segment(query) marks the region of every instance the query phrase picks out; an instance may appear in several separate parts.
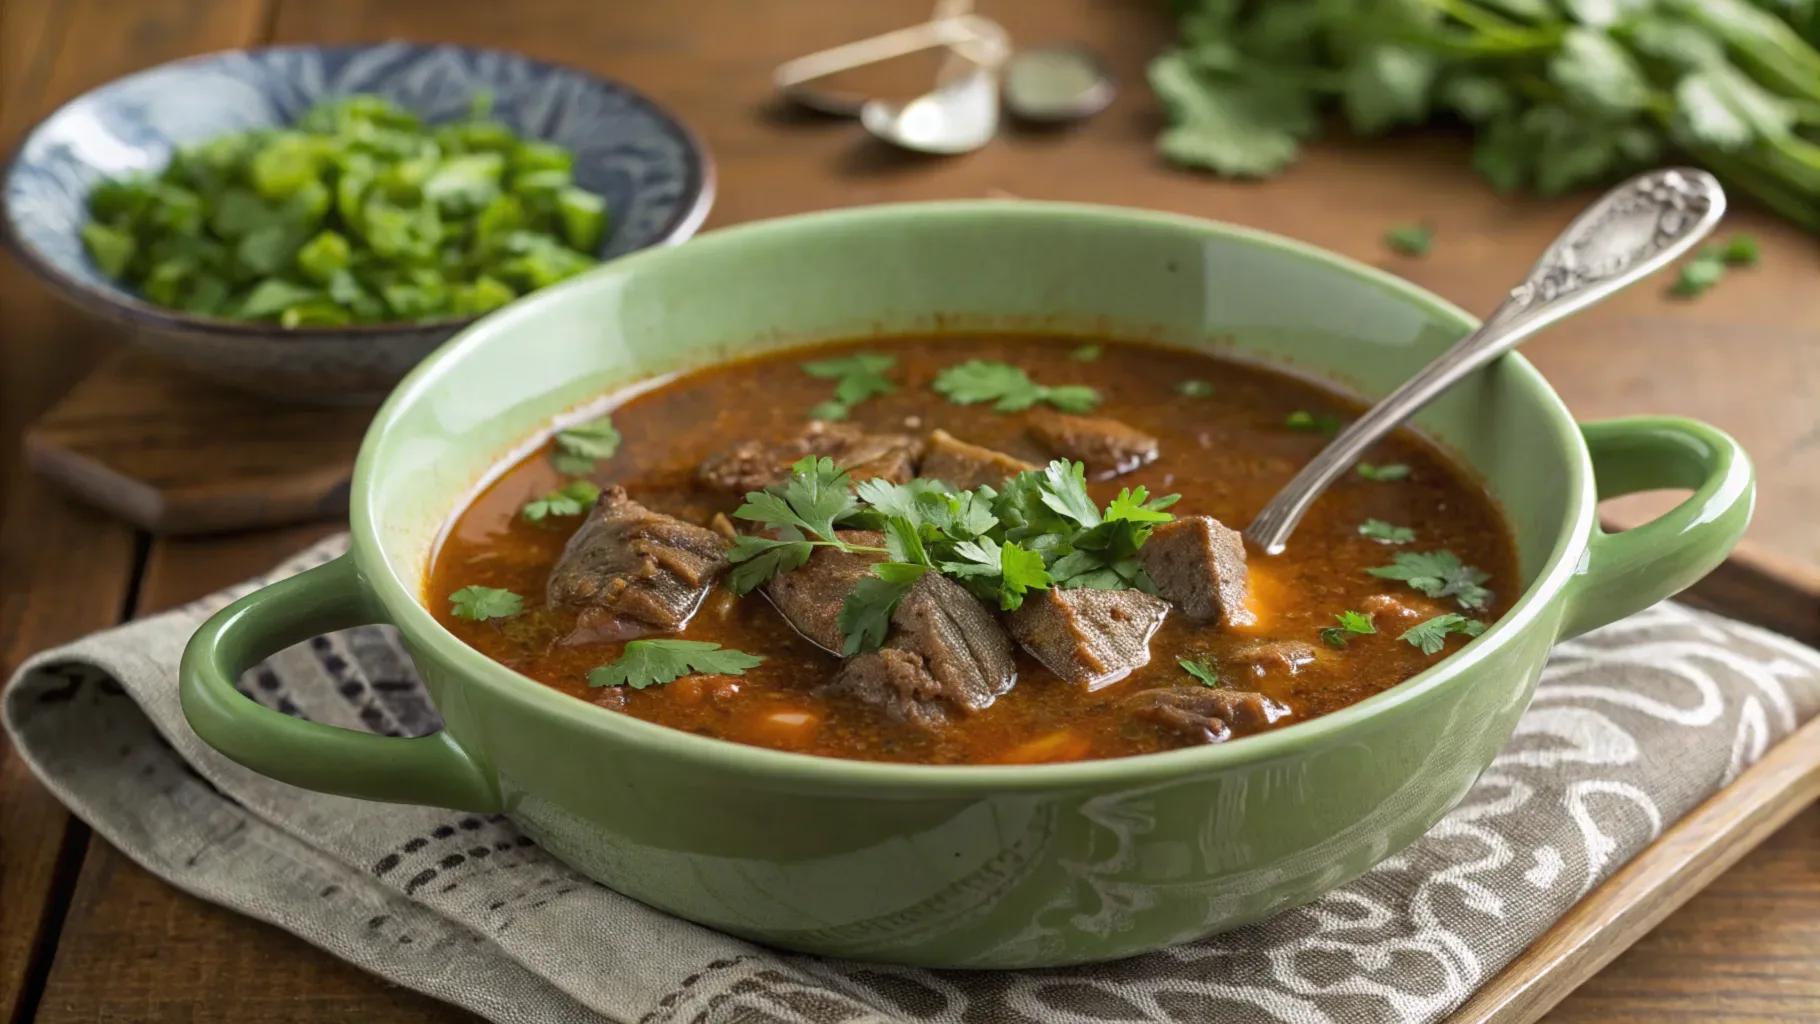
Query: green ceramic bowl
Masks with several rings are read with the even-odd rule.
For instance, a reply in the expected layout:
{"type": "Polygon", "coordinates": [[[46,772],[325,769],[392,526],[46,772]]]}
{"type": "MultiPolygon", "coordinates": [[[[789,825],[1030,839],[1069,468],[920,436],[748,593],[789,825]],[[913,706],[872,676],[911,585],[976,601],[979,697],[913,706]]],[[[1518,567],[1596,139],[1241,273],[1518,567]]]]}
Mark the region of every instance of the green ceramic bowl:
{"type": "Polygon", "coordinates": [[[1458,386],[1424,412],[1419,425],[1475,468],[1504,507],[1518,542],[1526,591],[1511,612],[1478,640],[1403,685],[1326,717],[1230,744],[1071,765],[950,767],[859,763],[757,749],[665,729],[559,694],[490,661],[442,630],[422,606],[424,572],[442,526],[494,469],[566,410],[624,384],[758,350],[824,339],[933,330],[1028,328],[1146,338],[1297,368],[1369,396],[1385,393],[1472,326],[1468,315],[1390,276],[1294,242],[1200,220],[1117,209],[1011,201],[869,207],[725,229],[674,249],[635,254],[485,318],[448,343],[400,384],[371,427],[355,470],[350,554],[236,602],[198,631],[182,662],[182,706],[198,734],[235,761],[297,786],[358,797],[507,813],[550,852],[621,893],[719,930],[800,951],[925,965],[1007,968],[1120,958],[1241,925],[1323,894],[1405,847],[1459,800],[1511,733],[1553,644],[1667,598],[1721,562],[1744,528],[1754,499],[1750,463],[1730,437],[1687,420],[1654,417],[1578,426],[1530,363],[1511,355],[1458,386]],[[317,633],[379,621],[398,626],[447,725],[430,738],[390,739],[292,719],[239,696],[231,681],[267,655],[317,633]],[[1692,488],[1693,496],[1659,520],[1615,536],[1596,527],[1598,499],[1651,488],[1692,488]]]}

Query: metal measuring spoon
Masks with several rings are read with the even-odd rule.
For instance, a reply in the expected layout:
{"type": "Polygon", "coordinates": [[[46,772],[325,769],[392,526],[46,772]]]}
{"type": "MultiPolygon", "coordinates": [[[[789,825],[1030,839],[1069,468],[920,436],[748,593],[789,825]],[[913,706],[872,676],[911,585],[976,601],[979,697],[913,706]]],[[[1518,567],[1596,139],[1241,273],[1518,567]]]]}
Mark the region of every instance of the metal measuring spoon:
{"type": "MultiPolygon", "coordinates": [[[[773,73],[773,85],[790,100],[812,109],[841,116],[857,116],[870,100],[867,96],[818,88],[813,83],[830,75],[930,49],[945,48],[951,52],[940,79],[945,82],[958,76],[954,69],[1003,59],[990,40],[1003,40],[1002,28],[982,18],[963,12],[803,56],[779,65],[773,73]]],[[[958,5],[938,5],[937,15],[958,5]]]]}
{"type": "Polygon", "coordinates": [[[1664,267],[1704,238],[1723,215],[1727,201],[1715,177],[1696,169],[1664,169],[1637,176],[1608,192],[1570,224],[1488,319],[1346,428],[1267,504],[1243,532],[1248,541],[1267,554],[1277,554],[1314,500],[1374,444],[1452,385],[1547,326],[1596,303],[1664,267]]]}
{"type": "Polygon", "coordinates": [[[1015,116],[1026,121],[1047,124],[1056,124],[1083,119],[1104,110],[1117,92],[1113,79],[1098,59],[1084,49],[1071,46],[1053,46],[1020,51],[1009,59],[1003,75],[1004,106],[1015,116]]]}
{"type": "Polygon", "coordinates": [[[998,72],[1009,50],[1008,38],[1000,26],[984,19],[967,18],[976,33],[969,46],[955,46],[953,50],[974,64],[927,94],[900,105],[880,100],[869,101],[860,108],[860,121],[867,131],[884,141],[912,151],[938,155],[952,155],[980,149],[996,135],[999,119],[998,72]]]}

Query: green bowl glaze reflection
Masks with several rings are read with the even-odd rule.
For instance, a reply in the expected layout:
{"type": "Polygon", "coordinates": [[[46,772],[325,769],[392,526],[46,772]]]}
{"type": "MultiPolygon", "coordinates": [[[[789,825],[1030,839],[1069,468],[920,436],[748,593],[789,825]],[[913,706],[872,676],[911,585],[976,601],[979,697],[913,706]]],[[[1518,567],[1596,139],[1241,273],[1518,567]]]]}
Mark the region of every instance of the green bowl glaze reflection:
{"type": "Polygon", "coordinates": [[[1525,593],[1509,615],[1464,649],[1409,682],[1332,715],[1239,742],[1128,759],[1045,766],[945,767],[844,762],[747,747],[665,729],[561,695],[491,662],[441,629],[418,602],[438,530],[499,464],[562,415],[630,382],[787,344],[936,330],[1032,329],[1153,340],[1286,367],[1370,396],[1385,393],[1472,325],[1465,313],[1380,272],[1287,240],[1194,219],[1106,208],[1010,201],[859,208],[719,230],[676,249],[635,254],[492,315],[449,342],[400,385],[370,428],[355,474],[351,554],[226,608],[197,634],[184,658],[183,706],[201,737],[247,766],[298,785],[356,796],[507,812],[553,854],[619,892],[715,929],[806,952],[937,966],[995,968],[1057,965],[1125,957],[1248,923],[1342,885],[1413,841],[1459,800],[1510,735],[1553,643],[1663,599],[1718,564],[1743,530],[1753,496],[1749,462],[1724,434],[1692,422],[1655,417],[1579,427],[1529,363],[1509,356],[1456,387],[1422,414],[1418,425],[1475,468],[1506,512],[1519,545],[1525,593]],[[275,649],[323,630],[380,620],[400,627],[447,725],[436,737],[406,741],[349,733],[271,713],[232,692],[232,677],[275,649]],[[1691,487],[1696,493],[1663,519],[1617,536],[1598,532],[1594,512],[1598,497],[1653,487],[1691,487]]]}

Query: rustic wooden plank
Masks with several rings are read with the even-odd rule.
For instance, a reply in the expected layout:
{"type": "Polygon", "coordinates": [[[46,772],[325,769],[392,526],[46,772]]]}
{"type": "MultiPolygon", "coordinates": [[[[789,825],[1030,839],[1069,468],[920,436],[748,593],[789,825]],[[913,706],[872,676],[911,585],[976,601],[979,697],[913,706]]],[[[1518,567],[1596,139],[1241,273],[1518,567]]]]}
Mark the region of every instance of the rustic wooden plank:
{"type": "MultiPolygon", "coordinates": [[[[111,1021],[270,1024],[362,1019],[390,1022],[446,1021],[472,1018],[426,997],[392,985],[321,952],[279,929],[213,905],[172,888],[97,837],[89,846],[36,1019],[41,1024],[111,1021]]],[[[209,539],[159,540],[151,547],[138,597],[137,614],[149,614],[201,596],[263,570],[336,529],[326,524],[209,539]]]]}
{"type": "MultiPolygon", "coordinates": [[[[1820,719],[1808,724],[1663,834],[1658,840],[1586,897],[1449,1019],[1451,1024],[1530,1024],[1820,797],[1820,719]]],[[[1792,990],[1770,986],[1755,995],[1747,1011],[1755,1015],[1820,1005],[1820,979],[1792,990]]],[[[1811,941],[1820,931],[1812,914],[1794,917],[1808,942],[1782,951],[1784,962],[1791,956],[1820,973],[1820,956],[1811,941]]],[[[1708,975],[1693,987],[1698,992],[1723,983],[1737,966],[1733,952],[1720,961],[1703,960],[1708,975]]],[[[1584,1019],[1596,1008],[1607,1021],[1595,991],[1557,1015],[1560,1020],[1584,1019]]],[[[1820,908],[1820,896],[1810,884],[1802,894],[1809,909],[1820,908]]],[[[1666,997],[1673,989],[1654,977],[1647,991],[1666,997]]],[[[1705,1012],[1739,1013],[1746,1006],[1704,1007],[1705,1012]]],[[[1635,987],[1615,979],[1603,985],[1625,991],[1635,987]]],[[[1716,937],[1717,927],[1700,933],[1716,937]]]]}
{"type": "MultiPolygon", "coordinates": [[[[115,624],[129,592],[135,559],[133,534],[125,527],[74,503],[18,469],[6,487],[11,496],[0,532],[0,678],[7,677],[29,654],[115,624]]],[[[55,930],[87,830],[72,823],[61,805],[37,781],[0,735],[0,1020],[13,1020],[21,1007],[30,1005],[48,962],[42,941],[55,930]]]]}

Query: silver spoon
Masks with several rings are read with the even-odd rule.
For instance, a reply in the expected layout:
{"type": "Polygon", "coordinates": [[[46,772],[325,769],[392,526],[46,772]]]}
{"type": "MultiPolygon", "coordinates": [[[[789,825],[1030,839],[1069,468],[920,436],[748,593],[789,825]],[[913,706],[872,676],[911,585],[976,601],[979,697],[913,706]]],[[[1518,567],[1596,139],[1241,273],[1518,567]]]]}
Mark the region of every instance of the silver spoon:
{"type": "Polygon", "coordinates": [[[1639,175],[1609,191],[1570,224],[1480,328],[1467,335],[1346,428],[1266,505],[1243,532],[1248,541],[1267,554],[1278,554],[1312,502],[1375,443],[1455,383],[1554,322],[1598,302],[1658,270],[1693,247],[1711,231],[1725,211],[1726,200],[1718,181],[1703,170],[1665,169],[1639,175]]]}
{"type": "Polygon", "coordinates": [[[968,47],[955,46],[952,51],[964,57],[973,65],[948,79],[931,92],[903,104],[871,99],[860,108],[860,123],[875,137],[908,150],[937,155],[950,155],[974,151],[986,145],[996,135],[999,121],[998,71],[1009,51],[1009,40],[1000,26],[984,19],[968,18],[975,33],[968,47]]]}

